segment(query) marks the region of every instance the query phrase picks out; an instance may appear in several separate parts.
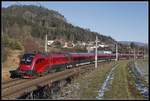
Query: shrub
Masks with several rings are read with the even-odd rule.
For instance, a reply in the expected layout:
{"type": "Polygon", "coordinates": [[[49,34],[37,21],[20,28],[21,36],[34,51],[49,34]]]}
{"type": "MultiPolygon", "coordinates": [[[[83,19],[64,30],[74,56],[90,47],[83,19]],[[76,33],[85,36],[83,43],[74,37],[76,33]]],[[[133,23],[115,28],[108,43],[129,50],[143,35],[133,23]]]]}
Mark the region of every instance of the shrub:
{"type": "Polygon", "coordinates": [[[17,40],[11,38],[6,34],[5,33],[2,37],[2,45],[3,47],[7,47],[13,49],[17,49],[21,50],[22,48],[22,47],[21,43],[17,40]]]}
{"type": "Polygon", "coordinates": [[[16,49],[21,50],[22,48],[22,46],[20,42],[15,40],[14,42],[13,40],[11,47],[13,48],[11,49],[16,49]]]}

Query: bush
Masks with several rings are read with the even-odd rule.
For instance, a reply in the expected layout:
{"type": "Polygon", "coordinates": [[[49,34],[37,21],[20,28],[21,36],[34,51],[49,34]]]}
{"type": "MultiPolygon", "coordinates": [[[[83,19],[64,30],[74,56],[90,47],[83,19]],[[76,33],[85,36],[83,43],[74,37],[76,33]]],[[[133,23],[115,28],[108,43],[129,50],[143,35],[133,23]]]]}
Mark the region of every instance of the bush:
{"type": "Polygon", "coordinates": [[[15,40],[14,42],[13,40],[11,47],[12,49],[16,49],[21,50],[22,48],[22,46],[20,42],[15,40]]]}
{"type": "Polygon", "coordinates": [[[10,50],[6,48],[2,48],[2,62],[5,62],[7,59],[10,52],[10,50]]]}
{"type": "Polygon", "coordinates": [[[12,39],[6,34],[2,36],[2,44],[4,47],[8,47],[8,48],[21,50],[22,48],[22,46],[20,42],[14,39],[12,39]]]}
{"type": "Polygon", "coordinates": [[[2,37],[2,45],[5,47],[9,47],[9,46],[11,42],[11,41],[8,35],[7,34],[3,34],[2,37]]]}

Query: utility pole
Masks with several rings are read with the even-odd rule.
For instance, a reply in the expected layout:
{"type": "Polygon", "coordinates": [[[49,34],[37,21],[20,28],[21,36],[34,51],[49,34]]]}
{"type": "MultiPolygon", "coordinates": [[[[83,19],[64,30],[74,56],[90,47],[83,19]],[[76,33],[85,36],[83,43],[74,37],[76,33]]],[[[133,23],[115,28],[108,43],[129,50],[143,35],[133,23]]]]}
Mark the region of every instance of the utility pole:
{"type": "Polygon", "coordinates": [[[96,35],[96,42],[95,55],[95,68],[97,68],[97,44],[98,40],[96,35]]]}
{"type": "Polygon", "coordinates": [[[144,52],[146,54],[144,47],[143,49],[143,60],[144,58],[144,52]]]}
{"type": "Polygon", "coordinates": [[[134,62],[136,58],[135,53],[135,47],[134,50],[134,62]]]}
{"type": "Polygon", "coordinates": [[[47,38],[48,30],[48,25],[44,19],[43,22],[43,23],[46,29],[46,33],[45,40],[45,52],[48,52],[47,46],[48,44],[47,38]]]}
{"type": "Polygon", "coordinates": [[[118,44],[116,42],[116,61],[118,61],[118,44]]]}
{"type": "Polygon", "coordinates": [[[137,57],[139,54],[139,48],[137,46],[137,57]]]}
{"type": "Polygon", "coordinates": [[[129,55],[129,60],[130,58],[130,48],[128,48],[129,52],[128,51],[129,55]]]}
{"type": "Polygon", "coordinates": [[[47,52],[47,35],[46,33],[45,40],[45,52],[47,52]]]}

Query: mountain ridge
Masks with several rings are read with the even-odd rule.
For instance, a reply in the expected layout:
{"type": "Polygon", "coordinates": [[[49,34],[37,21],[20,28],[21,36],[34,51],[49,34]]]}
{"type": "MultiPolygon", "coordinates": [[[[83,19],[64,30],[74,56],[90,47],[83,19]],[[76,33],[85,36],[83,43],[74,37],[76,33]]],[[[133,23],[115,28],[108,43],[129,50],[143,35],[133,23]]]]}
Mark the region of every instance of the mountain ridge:
{"type": "Polygon", "coordinates": [[[134,41],[118,41],[119,43],[129,45],[133,42],[134,43],[139,46],[147,46],[149,44],[147,43],[140,42],[134,41]]]}

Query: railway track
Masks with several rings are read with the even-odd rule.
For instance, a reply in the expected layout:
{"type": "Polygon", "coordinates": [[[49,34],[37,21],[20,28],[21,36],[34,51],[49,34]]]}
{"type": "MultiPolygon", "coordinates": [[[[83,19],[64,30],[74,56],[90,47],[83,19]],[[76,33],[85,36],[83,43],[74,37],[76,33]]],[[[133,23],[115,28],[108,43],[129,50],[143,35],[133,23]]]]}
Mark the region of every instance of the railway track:
{"type": "Polygon", "coordinates": [[[21,83],[28,81],[28,79],[13,79],[15,80],[11,80],[7,82],[2,83],[2,89],[3,89],[14,86],[21,83]]]}
{"type": "Polygon", "coordinates": [[[37,87],[42,86],[46,84],[54,82],[58,80],[60,80],[64,78],[66,78],[70,76],[75,74],[75,71],[69,70],[65,70],[67,71],[60,72],[53,74],[46,75],[46,76],[35,79],[28,80],[24,79],[22,79],[18,81],[17,80],[17,85],[15,81],[11,82],[8,84],[3,85],[2,88],[2,98],[6,99],[9,98],[7,99],[11,98],[18,97],[24,93],[27,92],[29,92],[36,89],[37,87]]]}
{"type": "Polygon", "coordinates": [[[51,74],[49,74],[45,76],[34,79],[15,79],[8,81],[2,83],[2,99],[10,99],[15,98],[13,99],[17,98],[22,95],[32,91],[38,88],[39,87],[41,87],[48,84],[49,85],[50,85],[54,82],[57,81],[62,80],[71,76],[78,74],[80,72],[81,74],[86,72],[86,70],[89,70],[94,69],[94,64],[83,64],[76,68],[70,69],[64,71],[51,74]]]}
{"type": "Polygon", "coordinates": [[[17,79],[11,79],[6,81],[2,81],[2,84],[6,84],[13,81],[19,80],[19,78],[15,78],[17,79]]]}

